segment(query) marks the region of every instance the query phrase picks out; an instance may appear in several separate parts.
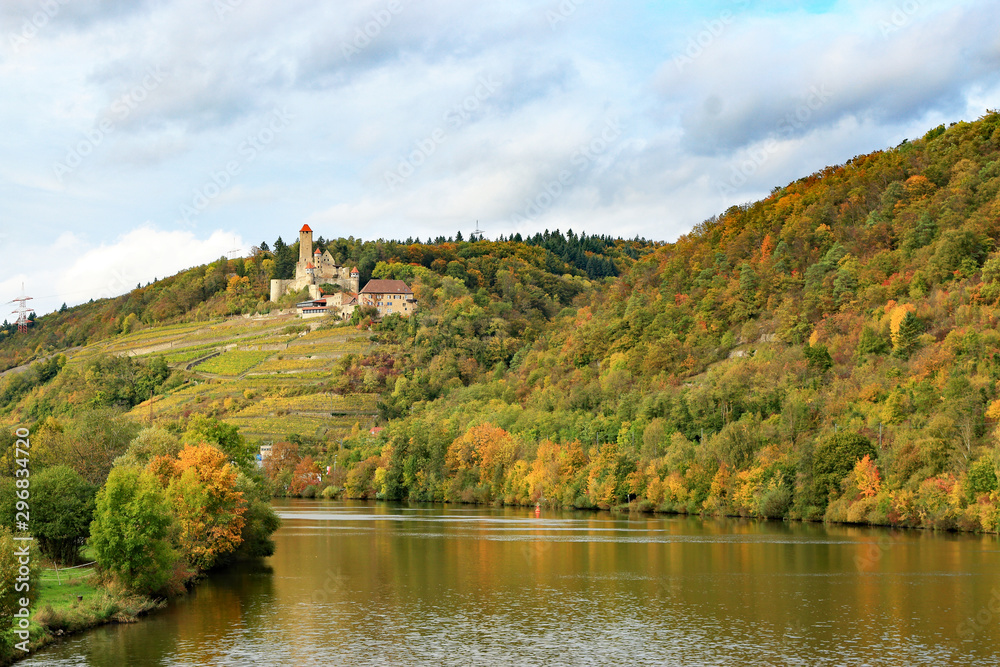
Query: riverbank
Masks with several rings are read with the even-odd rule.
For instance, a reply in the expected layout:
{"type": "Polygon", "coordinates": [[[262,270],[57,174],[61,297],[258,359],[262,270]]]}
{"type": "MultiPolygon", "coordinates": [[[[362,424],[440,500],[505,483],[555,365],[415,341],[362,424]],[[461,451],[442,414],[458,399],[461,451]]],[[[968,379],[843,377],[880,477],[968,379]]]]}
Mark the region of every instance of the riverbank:
{"type": "MultiPolygon", "coordinates": [[[[572,510],[618,513],[638,513],[653,516],[692,516],[703,520],[714,519],[735,518],[823,524],[828,525],[858,526],[899,530],[903,529],[924,530],[985,535],[997,535],[1000,528],[1000,511],[997,517],[980,520],[981,516],[993,513],[993,509],[976,503],[960,512],[943,512],[930,516],[913,508],[908,512],[898,515],[898,521],[888,521],[887,513],[871,511],[864,513],[848,513],[843,499],[834,502],[825,514],[807,516],[792,509],[779,516],[767,516],[759,514],[697,511],[686,511],[683,506],[664,507],[655,505],[648,500],[638,499],[605,507],[596,505],[567,505],[548,499],[528,503],[496,501],[492,502],[460,501],[415,501],[422,503],[445,506],[454,505],[464,505],[488,507],[540,507],[545,509],[572,510]],[[886,520],[872,520],[883,516],[886,520]],[[982,526],[993,526],[991,531],[982,526]]],[[[337,493],[318,493],[314,496],[284,496],[290,498],[340,500],[384,500],[379,498],[356,498],[346,496],[341,488],[337,493]]],[[[877,508],[877,499],[864,499],[868,508],[877,508]]]]}
{"type": "Polygon", "coordinates": [[[43,569],[40,581],[39,596],[32,614],[29,629],[30,636],[28,653],[13,648],[13,653],[0,658],[0,665],[10,665],[26,658],[41,649],[61,639],[89,629],[112,623],[133,623],[149,612],[166,607],[166,600],[111,590],[101,584],[99,576],[92,568],[76,570],[48,568],[43,569]]]}

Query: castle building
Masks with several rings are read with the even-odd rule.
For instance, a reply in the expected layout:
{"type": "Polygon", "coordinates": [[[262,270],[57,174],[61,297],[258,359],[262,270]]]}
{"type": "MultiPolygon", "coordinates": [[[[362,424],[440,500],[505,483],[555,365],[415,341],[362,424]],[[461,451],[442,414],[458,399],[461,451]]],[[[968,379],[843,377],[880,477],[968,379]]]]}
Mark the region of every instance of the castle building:
{"type": "Polygon", "coordinates": [[[416,310],[417,304],[412,290],[401,280],[375,279],[369,281],[363,290],[358,295],[358,306],[372,306],[376,308],[381,316],[397,313],[406,317],[416,310]]]}
{"type": "Polygon", "coordinates": [[[270,299],[276,301],[285,294],[308,288],[310,298],[315,299],[321,298],[320,285],[326,283],[339,285],[343,290],[355,293],[359,291],[360,274],[356,267],[349,269],[338,264],[329,251],[321,252],[319,248],[313,249],[313,232],[306,223],[299,232],[299,258],[296,264],[294,279],[275,279],[271,281],[270,299]]]}

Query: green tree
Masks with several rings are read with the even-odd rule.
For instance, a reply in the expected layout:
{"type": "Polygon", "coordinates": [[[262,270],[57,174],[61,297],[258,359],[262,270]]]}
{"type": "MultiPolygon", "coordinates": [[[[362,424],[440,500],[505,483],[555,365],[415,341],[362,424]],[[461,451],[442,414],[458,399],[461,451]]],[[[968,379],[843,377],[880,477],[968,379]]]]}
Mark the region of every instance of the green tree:
{"type": "Polygon", "coordinates": [[[279,235],[274,245],[274,278],[279,279],[290,279],[294,277],[297,260],[295,252],[292,247],[285,244],[279,235]]]}
{"type": "Polygon", "coordinates": [[[858,356],[886,354],[890,350],[891,342],[887,336],[880,333],[870,326],[866,325],[862,329],[859,339],[856,351],[858,356]]]}
{"type": "Polygon", "coordinates": [[[236,465],[243,471],[253,471],[256,467],[256,453],[253,444],[246,441],[240,433],[237,426],[224,423],[215,418],[198,414],[193,416],[183,438],[184,444],[199,444],[206,443],[215,445],[236,465]]]}
{"type": "Polygon", "coordinates": [[[222,555],[219,560],[219,564],[234,560],[249,560],[267,557],[274,554],[275,544],[271,536],[281,524],[281,520],[270,504],[271,497],[262,478],[258,477],[256,479],[241,472],[237,477],[235,485],[236,490],[242,493],[247,505],[240,543],[235,551],[222,555]]]}
{"type": "Polygon", "coordinates": [[[118,467],[111,471],[106,483],[96,497],[95,518],[91,525],[90,543],[94,548],[99,566],[130,590],[147,594],[161,590],[169,580],[177,556],[170,543],[172,516],[162,488],[154,475],[134,468],[118,467]]]}
{"type": "Polygon", "coordinates": [[[32,477],[32,516],[31,529],[43,554],[61,563],[74,564],[78,557],[80,548],[89,534],[89,527],[94,515],[94,504],[97,487],[86,480],[78,473],[67,465],[61,465],[43,470],[32,477]]]}
{"type": "Polygon", "coordinates": [[[833,364],[832,358],[826,345],[821,344],[811,345],[807,344],[804,351],[809,369],[821,374],[830,369],[833,364]]]}
{"type": "Polygon", "coordinates": [[[916,348],[918,343],[918,338],[923,329],[923,325],[913,312],[908,311],[900,322],[898,330],[896,334],[893,338],[893,354],[898,357],[903,358],[908,358],[916,348]]]}
{"type": "Polygon", "coordinates": [[[142,468],[146,466],[152,458],[159,456],[175,456],[182,450],[182,444],[180,438],[167,430],[157,427],[150,427],[142,430],[129,445],[126,453],[114,460],[114,466],[135,467],[142,468]]]}
{"type": "Polygon", "coordinates": [[[873,459],[878,455],[869,439],[855,432],[842,431],[830,437],[817,447],[813,455],[813,482],[816,499],[819,505],[825,506],[831,494],[837,492],[842,480],[854,470],[856,463],[866,455],[873,459]]]}

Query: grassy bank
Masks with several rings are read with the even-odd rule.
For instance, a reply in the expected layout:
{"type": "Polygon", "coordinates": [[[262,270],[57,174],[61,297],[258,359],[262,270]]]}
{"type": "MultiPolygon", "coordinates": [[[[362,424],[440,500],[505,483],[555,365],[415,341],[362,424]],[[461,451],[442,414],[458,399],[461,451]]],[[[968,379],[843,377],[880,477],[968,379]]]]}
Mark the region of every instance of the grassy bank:
{"type": "Polygon", "coordinates": [[[150,611],[164,607],[167,601],[113,590],[103,585],[93,565],[75,569],[55,569],[51,563],[46,563],[41,576],[38,600],[32,613],[30,632],[30,650],[27,654],[17,650],[0,660],[0,664],[8,665],[25,658],[42,648],[62,638],[81,631],[109,623],[131,623],[150,611]]]}

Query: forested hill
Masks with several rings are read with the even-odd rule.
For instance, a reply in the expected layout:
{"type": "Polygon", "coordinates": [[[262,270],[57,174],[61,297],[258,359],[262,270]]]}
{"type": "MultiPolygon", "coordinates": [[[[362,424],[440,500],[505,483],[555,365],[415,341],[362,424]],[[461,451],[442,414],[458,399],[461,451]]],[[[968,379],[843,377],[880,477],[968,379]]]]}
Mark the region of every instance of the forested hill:
{"type": "MultiPolygon", "coordinates": [[[[16,335],[15,324],[5,321],[0,328],[0,372],[63,349],[91,343],[141,328],[187,321],[196,321],[243,313],[267,312],[275,306],[267,302],[271,278],[292,278],[298,255],[298,240],[288,246],[280,236],[272,243],[262,242],[249,257],[229,261],[224,257],[210,264],[196,267],[136,289],[120,297],[91,302],[36,318],[27,335],[16,335]],[[230,284],[232,276],[247,279],[230,284]]],[[[519,235],[494,242],[480,240],[464,241],[460,232],[454,237],[397,241],[365,241],[351,237],[325,240],[321,235],[313,246],[329,251],[342,265],[360,268],[362,285],[367,282],[378,263],[411,263],[445,275],[458,276],[471,288],[492,288],[497,263],[491,258],[519,254],[534,268],[552,276],[573,275],[599,279],[627,271],[633,261],[658,245],[642,239],[625,240],[593,235],[544,231],[523,241],[519,235]],[[532,245],[544,250],[532,252],[532,245]]]]}
{"type": "Polygon", "coordinates": [[[520,502],[546,501],[581,506],[614,506],[628,501],[661,510],[813,518],[997,530],[997,479],[1000,457],[993,428],[998,417],[1000,260],[994,252],[1000,217],[1000,116],[993,112],[976,122],[940,127],[893,150],[864,155],[774,191],[766,200],[729,210],[677,241],[645,256],[604,289],[583,293],[545,332],[493,373],[461,378],[463,386],[429,397],[420,387],[441,385],[442,357],[461,353],[442,351],[439,310],[424,320],[434,326],[398,328],[382,335],[413,351],[413,367],[386,400],[388,414],[401,416],[365,451],[359,442],[348,494],[406,498],[520,502]]]}
{"type": "MultiPolygon", "coordinates": [[[[267,470],[276,493],[313,488],[311,493],[396,499],[553,504],[755,516],[805,518],[996,531],[1000,515],[1000,449],[995,438],[1000,374],[1000,262],[995,243],[1000,223],[1000,115],[992,112],[978,121],[936,128],[919,140],[857,158],[775,190],[763,201],[730,209],[671,244],[557,233],[493,241],[438,239],[405,243],[317,239],[343,264],[357,264],[365,277],[403,278],[412,285],[421,307],[409,320],[393,316],[371,326],[374,349],[344,356],[295,392],[377,394],[383,430],[375,437],[365,429],[295,438],[267,470]],[[328,466],[333,470],[316,489],[310,481],[328,466]]],[[[177,320],[266,311],[273,305],[263,301],[268,278],[287,276],[298,250],[278,240],[243,260],[217,262],[134,291],[127,296],[44,317],[25,340],[0,342],[0,360],[9,367],[24,355],[177,320]]],[[[54,359],[26,380],[0,380],[0,411],[37,419],[94,401],[118,401],[112,391],[90,396],[54,359]]],[[[202,408],[223,421],[254,403],[255,390],[222,398],[209,383],[178,419],[202,408]]],[[[147,366],[125,408],[158,391],[186,391],[165,366],[147,366]]]]}

